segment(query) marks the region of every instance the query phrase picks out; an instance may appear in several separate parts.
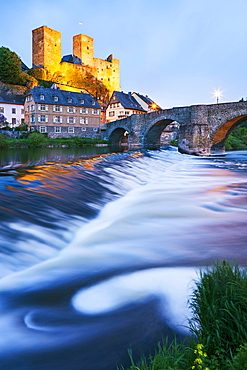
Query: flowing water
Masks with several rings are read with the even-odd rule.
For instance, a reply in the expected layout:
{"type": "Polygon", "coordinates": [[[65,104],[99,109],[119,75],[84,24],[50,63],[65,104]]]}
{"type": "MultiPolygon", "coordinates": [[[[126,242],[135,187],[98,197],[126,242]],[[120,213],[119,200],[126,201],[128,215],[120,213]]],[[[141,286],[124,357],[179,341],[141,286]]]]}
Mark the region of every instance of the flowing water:
{"type": "Polygon", "coordinates": [[[199,269],[218,259],[228,259],[237,261],[244,267],[247,263],[247,151],[229,153],[224,157],[200,158],[181,154],[171,147],[165,150],[152,151],[146,150],[109,153],[107,148],[92,149],[88,152],[65,149],[25,150],[0,152],[0,236],[0,369],[22,370],[114,370],[120,364],[128,364],[128,349],[132,348],[135,358],[155,345],[163,337],[176,335],[181,338],[188,333],[187,320],[190,314],[187,301],[199,269]]]}

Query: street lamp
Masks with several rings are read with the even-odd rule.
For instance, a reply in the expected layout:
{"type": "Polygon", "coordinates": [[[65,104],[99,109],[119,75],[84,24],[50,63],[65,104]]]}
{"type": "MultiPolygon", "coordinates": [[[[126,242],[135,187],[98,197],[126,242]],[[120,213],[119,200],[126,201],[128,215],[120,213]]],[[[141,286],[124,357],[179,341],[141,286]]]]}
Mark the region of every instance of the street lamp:
{"type": "Polygon", "coordinates": [[[223,92],[219,89],[218,90],[214,90],[214,93],[213,94],[216,99],[216,103],[218,104],[219,100],[219,98],[221,98],[223,92]]]}

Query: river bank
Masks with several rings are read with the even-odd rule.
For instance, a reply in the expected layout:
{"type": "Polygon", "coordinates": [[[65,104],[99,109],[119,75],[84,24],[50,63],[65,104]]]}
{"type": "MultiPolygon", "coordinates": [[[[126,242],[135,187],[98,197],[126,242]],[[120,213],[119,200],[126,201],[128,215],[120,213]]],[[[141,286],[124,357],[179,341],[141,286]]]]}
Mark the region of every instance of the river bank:
{"type": "Polygon", "coordinates": [[[192,313],[189,323],[191,334],[184,341],[179,343],[176,338],[172,341],[166,338],[157,347],[155,355],[146,358],[144,357],[136,364],[130,351],[131,366],[127,370],[159,370],[163,369],[182,370],[242,370],[247,368],[247,329],[246,325],[247,319],[247,270],[241,268],[236,264],[222,260],[214,263],[212,267],[202,270],[200,274],[200,278],[196,282],[188,303],[192,313]]]}
{"type": "Polygon", "coordinates": [[[56,139],[46,137],[44,134],[38,133],[27,133],[23,134],[20,138],[10,138],[0,133],[0,149],[13,148],[31,148],[48,147],[52,148],[67,147],[80,147],[85,146],[104,145],[108,145],[108,141],[100,139],[81,138],[76,136],[69,138],[54,138],[56,139]]]}

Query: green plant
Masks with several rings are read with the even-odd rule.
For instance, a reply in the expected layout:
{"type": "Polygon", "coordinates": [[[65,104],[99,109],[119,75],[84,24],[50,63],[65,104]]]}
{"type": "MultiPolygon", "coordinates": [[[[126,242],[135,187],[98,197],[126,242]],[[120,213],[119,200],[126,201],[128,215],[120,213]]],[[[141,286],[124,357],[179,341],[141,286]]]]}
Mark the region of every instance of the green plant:
{"type": "Polygon", "coordinates": [[[240,347],[237,351],[236,355],[233,357],[232,361],[229,366],[229,370],[246,370],[247,368],[247,344],[245,343],[244,345],[240,346],[240,347]]]}
{"type": "Polygon", "coordinates": [[[209,356],[218,356],[219,359],[230,358],[236,351],[239,346],[247,341],[247,279],[246,270],[242,270],[236,265],[224,261],[215,263],[212,268],[200,273],[200,279],[196,284],[196,288],[192,295],[190,304],[193,314],[190,324],[191,331],[205,347],[205,350],[209,356]]]}
{"type": "MultiPolygon", "coordinates": [[[[164,340],[162,344],[159,343],[155,355],[151,356],[147,359],[143,357],[135,364],[132,353],[133,352],[128,350],[131,363],[131,365],[128,370],[179,370],[186,369],[186,347],[184,343],[178,343],[176,339],[169,343],[168,339],[164,340]]],[[[122,370],[125,368],[121,367],[122,370]]]]}
{"type": "Polygon", "coordinates": [[[47,139],[43,134],[39,133],[31,133],[28,137],[28,145],[31,147],[36,147],[45,146],[47,143],[47,139]]]}
{"type": "Polygon", "coordinates": [[[8,146],[8,141],[6,136],[0,133],[0,148],[7,148],[8,146]]]}

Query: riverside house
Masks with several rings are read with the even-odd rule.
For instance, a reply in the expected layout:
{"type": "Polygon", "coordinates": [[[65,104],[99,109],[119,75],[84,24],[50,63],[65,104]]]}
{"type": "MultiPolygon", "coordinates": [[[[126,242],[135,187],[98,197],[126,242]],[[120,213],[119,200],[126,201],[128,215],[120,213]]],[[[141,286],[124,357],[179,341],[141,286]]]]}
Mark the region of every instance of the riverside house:
{"type": "Polygon", "coordinates": [[[55,138],[58,137],[69,137],[73,136],[93,138],[99,138],[100,134],[100,115],[101,111],[100,106],[96,100],[90,94],[59,90],[54,84],[52,88],[34,87],[26,97],[24,106],[25,114],[25,122],[27,122],[30,131],[36,130],[42,133],[47,133],[49,137],[55,138]]]}
{"type": "Polygon", "coordinates": [[[111,97],[108,105],[106,109],[106,122],[110,122],[114,121],[131,116],[133,114],[142,114],[146,113],[146,112],[130,93],[131,92],[127,93],[116,91],[114,91],[111,97]]]}
{"type": "MultiPolygon", "coordinates": [[[[24,102],[25,98],[24,95],[11,95],[1,94],[0,97],[0,114],[2,114],[6,119],[10,128],[14,128],[19,126],[22,123],[24,123],[24,102]]],[[[6,124],[1,125],[6,127],[6,124]]]]}

